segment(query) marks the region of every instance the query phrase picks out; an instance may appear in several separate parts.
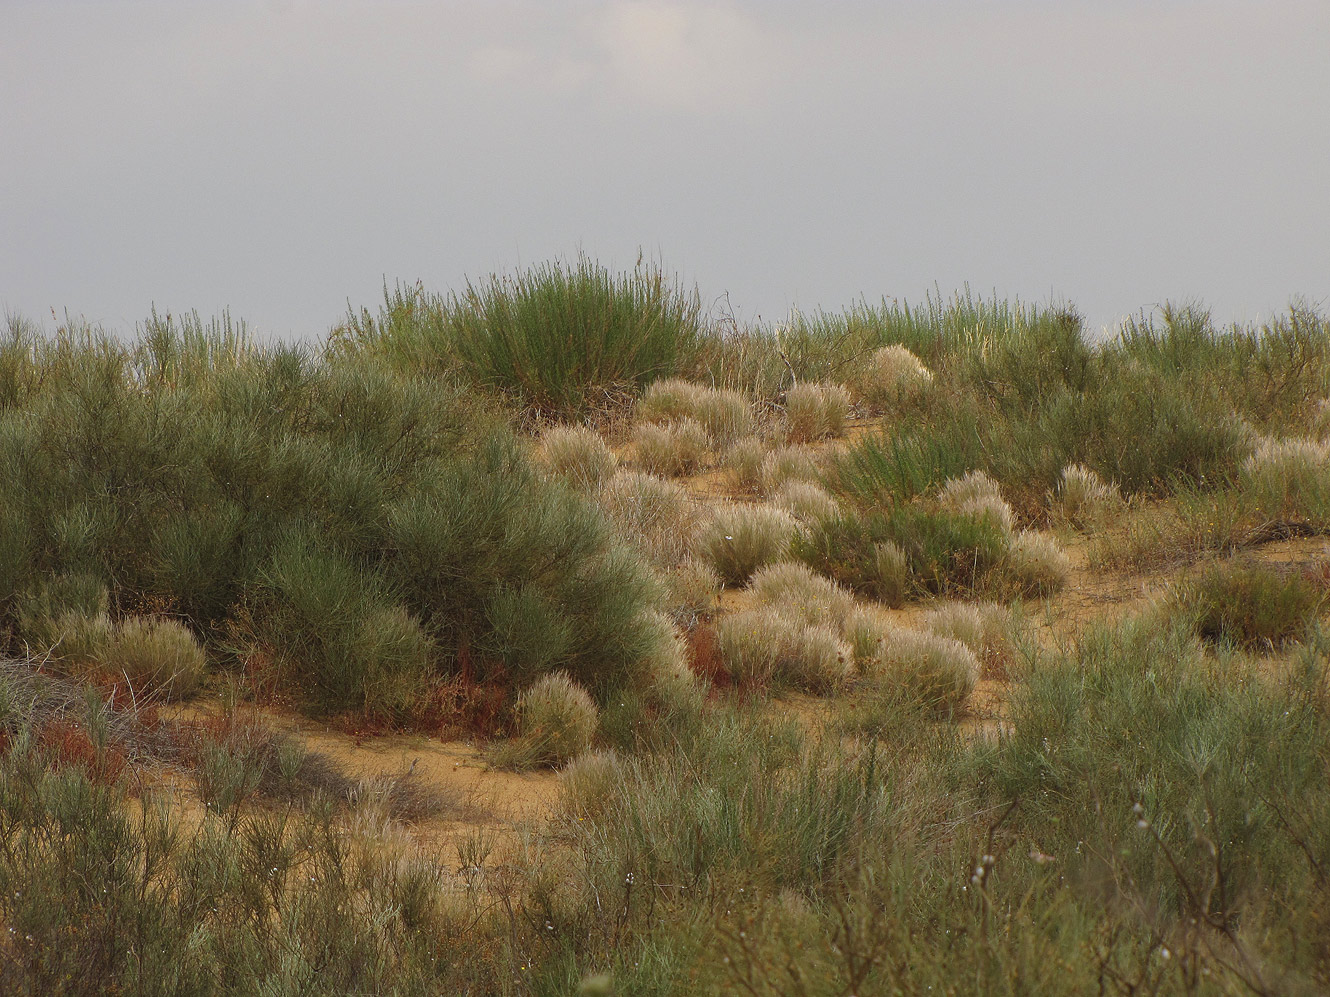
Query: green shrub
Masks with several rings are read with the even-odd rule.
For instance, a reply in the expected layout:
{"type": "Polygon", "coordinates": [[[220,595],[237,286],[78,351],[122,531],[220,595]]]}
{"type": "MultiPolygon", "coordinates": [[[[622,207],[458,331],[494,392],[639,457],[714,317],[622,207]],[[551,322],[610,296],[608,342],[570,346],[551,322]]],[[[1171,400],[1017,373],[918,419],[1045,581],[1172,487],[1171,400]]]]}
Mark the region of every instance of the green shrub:
{"type": "Polygon", "coordinates": [[[769,505],[736,505],[720,508],[705,530],[703,549],[725,583],[735,585],[744,584],[755,571],[784,557],[798,531],[798,524],[788,513],[769,505]]]}
{"type": "Polygon", "coordinates": [[[1238,561],[1211,564],[1196,577],[1180,585],[1173,595],[1172,606],[1200,637],[1210,641],[1227,643],[1244,648],[1278,648],[1304,637],[1324,605],[1325,595],[1297,573],[1283,573],[1265,565],[1238,561]]]}
{"type": "Polygon", "coordinates": [[[457,363],[475,382],[510,393],[526,404],[565,415],[580,414],[607,391],[630,390],[672,374],[692,360],[700,334],[700,299],[671,283],[658,268],[645,265],[628,274],[615,275],[583,256],[574,264],[548,263],[509,277],[494,276],[446,298],[427,297],[422,291],[398,288],[375,319],[366,312],[348,319],[343,338],[384,353],[400,367],[412,371],[446,370],[457,363]]]}
{"type": "Polygon", "coordinates": [[[926,427],[902,427],[889,434],[868,435],[856,441],[832,466],[829,480],[838,491],[866,508],[882,508],[910,501],[970,469],[979,448],[978,428],[961,423],[952,434],[939,434],[926,427]]]}
{"type": "Polygon", "coordinates": [[[113,676],[122,676],[135,691],[153,692],[160,691],[173,698],[188,697],[201,684],[206,668],[206,659],[203,649],[192,633],[178,621],[164,618],[128,617],[119,623],[112,640],[102,653],[99,664],[113,676]]]}

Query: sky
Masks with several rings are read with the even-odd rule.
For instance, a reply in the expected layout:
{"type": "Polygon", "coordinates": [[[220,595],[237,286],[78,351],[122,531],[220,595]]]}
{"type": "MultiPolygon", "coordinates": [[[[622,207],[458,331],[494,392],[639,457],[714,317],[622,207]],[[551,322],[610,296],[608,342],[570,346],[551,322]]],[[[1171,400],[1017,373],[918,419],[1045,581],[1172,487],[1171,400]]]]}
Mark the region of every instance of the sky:
{"type": "Polygon", "coordinates": [[[752,322],[886,298],[913,302],[968,287],[978,294],[1078,307],[1093,332],[1168,301],[1204,303],[1219,323],[1262,321],[1299,298],[1330,309],[1330,2],[952,0],[660,2],[448,2],[0,0],[0,310],[52,326],[67,313],[112,330],[130,331],[152,310],[241,317],[262,336],[313,340],[400,280],[445,293],[488,275],[584,254],[614,269],[631,269],[641,256],[697,287],[707,308],[752,322]]]}

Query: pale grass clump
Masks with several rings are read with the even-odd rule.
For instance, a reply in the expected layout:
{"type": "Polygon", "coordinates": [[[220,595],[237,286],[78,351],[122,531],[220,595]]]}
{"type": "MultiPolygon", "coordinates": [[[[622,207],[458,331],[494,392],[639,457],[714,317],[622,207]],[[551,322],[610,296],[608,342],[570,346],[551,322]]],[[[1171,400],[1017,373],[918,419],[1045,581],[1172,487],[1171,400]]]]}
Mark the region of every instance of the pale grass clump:
{"type": "Polygon", "coordinates": [[[767,607],[734,614],[723,619],[717,629],[717,647],[722,663],[736,683],[742,686],[791,686],[818,693],[832,692],[851,676],[854,652],[832,627],[809,624],[778,610],[767,607]]]}
{"type": "Polygon", "coordinates": [[[948,480],[943,486],[939,495],[939,501],[943,508],[954,513],[979,519],[987,518],[1007,534],[1013,531],[1015,523],[1014,513],[1011,506],[1003,499],[999,484],[984,472],[977,469],[962,477],[948,480]]]}
{"type": "Polygon", "coordinates": [[[725,583],[742,585],[759,568],[780,560],[786,555],[799,528],[798,523],[788,512],[770,505],[749,505],[736,504],[718,509],[704,532],[703,549],[725,583]]]}
{"type": "Polygon", "coordinates": [[[584,426],[556,425],[545,432],[541,440],[539,457],[549,473],[566,481],[580,490],[591,491],[610,478],[617,471],[618,460],[599,434],[584,426]]]}
{"type": "Polygon", "coordinates": [[[802,562],[784,561],[763,567],[754,573],[748,587],[759,605],[771,607],[809,624],[828,624],[841,631],[855,607],[854,597],[850,592],[832,580],[819,575],[802,562]]]}
{"type": "Polygon", "coordinates": [[[760,439],[750,436],[735,441],[726,452],[723,458],[724,465],[731,473],[736,488],[741,491],[752,492],[760,491],[762,487],[764,461],[767,456],[767,450],[760,439]]]}
{"type": "Polygon", "coordinates": [[[1065,522],[1081,527],[1102,523],[1121,502],[1121,496],[1116,483],[1106,482],[1093,470],[1081,464],[1072,464],[1065,467],[1052,502],[1053,514],[1065,522]]]}
{"type": "Polygon", "coordinates": [[[1011,612],[995,602],[970,603],[951,601],[939,604],[925,614],[925,626],[934,634],[955,639],[966,645],[980,659],[985,674],[996,676],[1004,675],[1014,654],[1011,612]]]}
{"type": "Polygon", "coordinates": [[[912,581],[912,573],[908,557],[902,548],[894,542],[889,540],[878,543],[874,546],[873,568],[873,580],[877,595],[880,601],[889,606],[900,606],[904,602],[912,581]]]}
{"type": "Polygon", "coordinates": [[[1051,536],[1037,531],[1022,531],[1013,537],[1004,560],[1003,569],[1006,576],[1020,594],[1032,596],[1047,596],[1065,586],[1071,571],[1071,560],[1051,536]]]}
{"type": "Polygon", "coordinates": [[[636,407],[636,416],[639,420],[652,422],[673,420],[693,416],[696,410],[699,398],[706,389],[702,386],[677,378],[669,378],[654,382],[646,388],[636,407]]]}
{"type": "Polygon", "coordinates": [[[598,495],[599,503],[623,536],[657,566],[667,568],[681,563],[694,553],[705,512],[680,484],[673,481],[636,471],[620,471],[604,485],[598,495]]]}
{"type": "Polygon", "coordinates": [[[795,480],[817,482],[820,476],[818,464],[811,450],[803,446],[795,445],[779,447],[771,451],[763,458],[760,470],[760,483],[762,492],[768,495],[773,494],[788,482],[795,480]]]}
{"type": "Polygon", "coordinates": [[[786,394],[785,410],[787,438],[793,442],[811,442],[830,436],[842,436],[849,415],[850,395],[844,385],[831,383],[806,383],[793,385],[786,394]]]}
{"type": "Polygon", "coordinates": [[[531,761],[535,764],[560,764],[588,749],[595,735],[599,720],[598,710],[590,695],[565,672],[561,670],[540,677],[518,697],[516,705],[521,738],[529,748],[531,761]]]}
{"type": "Polygon", "coordinates": [[[636,463],[648,472],[669,477],[685,476],[696,472],[704,463],[709,446],[708,434],[699,423],[689,417],[664,423],[642,423],[637,426],[634,433],[636,463]]]}
{"type": "Polygon", "coordinates": [[[1300,516],[1323,517],[1330,508],[1330,442],[1301,438],[1276,439],[1264,437],[1258,439],[1252,452],[1242,464],[1243,483],[1259,507],[1268,515],[1279,517],[1300,516]]]}
{"type": "Polygon", "coordinates": [[[59,660],[64,667],[77,672],[91,672],[100,669],[104,664],[115,637],[114,627],[106,612],[88,613],[77,611],[67,611],[60,614],[51,624],[49,637],[50,645],[41,649],[43,653],[59,660]]]}
{"type": "Polygon", "coordinates": [[[559,807],[565,817],[578,820],[600,818],[607,813],[619,787],[624,781],[623,763],[614,749],[584,752],[570,761],[559,773],[559,807]]]}
{"type": "Polygon", "coordinates": [[[973,691],[980,673],[979,661],[975,654],[959,640],[930,633],[906,629],[893,629],[882,643],[877,657],[869,667],[877,679],[897,687],[909,698],[939,712],[951,712],[963,706],[973,691]]]}
{"type": "Polygon", "coordinates": [[[653,641],[644,669],[650,694],[657,705],[672,715],[697,712],[701,708],[705,693],[702,683],[688,665],[688,655],[682,635],[673,622],[664,614],[648,610],[643,621],[653,641]]]}
{"type": "Polygon", "coordinates": [[[871,409],[881,411],[911,403],[922,397],[932,387],[933,375],[917,356],[901,344],[894,344],[874,350],[856,374],[851,386],[858,398],[871,409]]]}
{"type": "Polygon", "coordinates": [[[773,496],[773,504],[785,509],[802,522],[811,524],[835,518],[840,510],[835,498],[819,485],[809,481],[791,480],[782,485],[773,496]]]}
{"type": "Polygon", "coordinates": [[[1330,398],[1321,398],[1312,405],[1310,425],[1319,438],[1323,439],[1330,435],[1330,398]]]}
{"type": "Polygon", "coordinates": [[[116,629],[113,640],[102,655],[101,665],[111,674],[123,676],[135,690],[160,691],[172,698],[187,696],[196,690],[202,681],[206,665],[203,648],[188,628],[174,619],[132,616],[124,619],[116,629]]]}
{"type": "Polygon", "coordinates": [[[665,573],[664,578],[667,594],[667,604],[673,613],[696,618],[711,616],[718,604],[722,584],[720,576],[711,564],[699,558],[689,557],[665,573]]]}
{"type": "Polygon", "coordinates": [[[854,662],[860,673],[867,671],[878,656],[882,644],[893,628],[883,618],[881,614],[866,606],[856,606],[847,619],[843,631],[844,638],[851,647],[854,662]]]}
{"type": "Polygon", "coordinates": [[[691,416],[700,423],[716,446],[724,446],[754,432],[754,416],[750,400],[743,392],[733,389],[709,388],[699,393],[691,416]]]}

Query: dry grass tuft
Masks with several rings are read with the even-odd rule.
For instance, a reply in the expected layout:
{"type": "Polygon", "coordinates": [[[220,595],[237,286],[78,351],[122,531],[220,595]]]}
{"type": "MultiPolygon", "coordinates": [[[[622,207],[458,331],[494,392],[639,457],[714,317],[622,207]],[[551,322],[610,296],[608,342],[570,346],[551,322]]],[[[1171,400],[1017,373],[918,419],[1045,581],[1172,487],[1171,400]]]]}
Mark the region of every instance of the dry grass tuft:
{"type": "Polygon", "coordinates": [[[931,609],[925,616],[925,626],[934,634],[959,640],[979,658],[985,675],[992,677],[1004,677],[1015,653],[1011,612],[997,603],[989,602],[978,603],[946,602],[931,609]]]}
{"type": "Polygon", "coordinates": [[[793,481],[817,482],[820,477],[819,467],[813,453],[807,447],[795,445],[779,447],[767,453],[762,460],[760,471],[760,485],[762,493],[768,495],[773,494],[787,483],[793,481]]]}
{"type": "Polygon", "coordinates": [[[798,618],[768,607],[735,614],[720,621],[716,633],[718,652],[723,665],[735,683],[743,687],[791,686],[815,693],[830,693],[850,678],[853,666],[853,650],[831,626],[809,624],[798,618]]]}
{"type": "Polygon", "coordinates": [[[699,531],[707,511],[693,499],[684,488],[675,482],[637,471],[621,471],[608,481],[597,496],[599,503],[623,536],[658,567],[667,568],[680,565],[694,553],[698,547],[699,531]]]}
{"type": "Polygon", "coordinates": [[[173,619],[146,617],[128,617],[121,622],[110,645],[104,653],[102,664],[111,674],[124,676],[135,690],[160,691],[171,698],[183,698],[194,692],[201,683],[206,667],[204,651],[196,638],[184,625],[173,619]]]}
{"type": "Polygon", "coordinates": [[[598,433],[585,426],[557,425],[544,432],[538,456],[550,474],[565,480],[582,491],[592,491],[611,477],[617,469],[618,460],[598,433]]]}
{"type": "Polygon", "coordinates": [[[1063,469],[1062,476],[1052,501],[1051,510],[1056,518],[1079,527],[1098,526],[1103,524],[1114,510],[1120,508],[1121,497],[1117,484],[1103,481],[1092,469],[1079,464],[1072,464],[1063,469]]]}
{"type": "Polygon", "coordinates": [[[786,394],[785,409],[787,439],[793,442],[812,442],[831,436],[843,435],[850,408],[850,394],[843,385],[828,383],[805,383],[792,386],[786,394]]]}
{"type": "Polygon", "coordinates": [[[840,510],[839,504],[828,492],[819,485],[810,481],[792,480],[786,482],[777,490],[772,499],[773,504],[789,512],[802,522],[811,524],[836,517],[840,510]]]}
{"type": "Polygon", "coordinates": [[[841,631],[855,607],[853,595],[837,583],[818,574],[803,563],[785,561],[766,566],[753,574],[749,587],[758,604],[776,609],[809,624],[828,624],[841,631]]]}
{"type": "Polygon", "coordinates": [[[1071,561],[1051,536],[1037,531],[1023,531],[1013,537],[1003,563],[1003,574],[1019,594],[1030,596],[1048,596],[1064,587],[1071,574],[1071,561]]]}
{"type": "Polygon", "coordinates": [[[958,640],[931,633],[896,628],[890,632],[881,646],[877,657],[870,667],[875,678],[898,687],[908,698],[939,712],[952,712],[963,706],[973,691],[980,672],[979,662],[974,652],[958,640]]]}
{"type": "Polygon", "coordinates": [[[770,505],[744,505],[736,504],[720,508],[704,532],[703,549],[724,582],[737,585],[745,583],[753,573],[762,567],[780,560],[785,556],[799,527],[797,522],[788,512],[770,505]]]}
{"type": "Polygon", "coordinates": [[[895,344],[876,349],[856,373],[850,385],[859,401],[875,412],[898,408],[918,400],[932,387],[933,375],[919,359],[903,345],[895,344]]]}
{"type": "Polygon", "coordinates": [[[707,433],[699,423],[688,417],[664,423],[641,423],[634,430],[635,462],[648,472],[669,477],[678,477],[693,474],[703,466],[710,445],[707,433]]]}

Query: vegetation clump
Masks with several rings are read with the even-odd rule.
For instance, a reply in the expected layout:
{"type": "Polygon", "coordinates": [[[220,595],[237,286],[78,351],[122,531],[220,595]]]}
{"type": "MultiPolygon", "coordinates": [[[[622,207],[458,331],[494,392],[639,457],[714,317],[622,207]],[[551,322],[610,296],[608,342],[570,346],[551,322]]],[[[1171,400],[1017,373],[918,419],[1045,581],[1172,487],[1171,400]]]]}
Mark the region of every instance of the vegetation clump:
{"type": "Polygon", "coordinates": [[[1173,608],[1192,628],[1197,635],[1209,641],[1225,643],[1246,649],[1277,648],[1304,638],[1325,604],[1325,592],[1297,572],[1282,572],[1258,563],[1236,560],[1211,564],[1194,578],[1180,585],[1173,595],[1173,608]]]}

